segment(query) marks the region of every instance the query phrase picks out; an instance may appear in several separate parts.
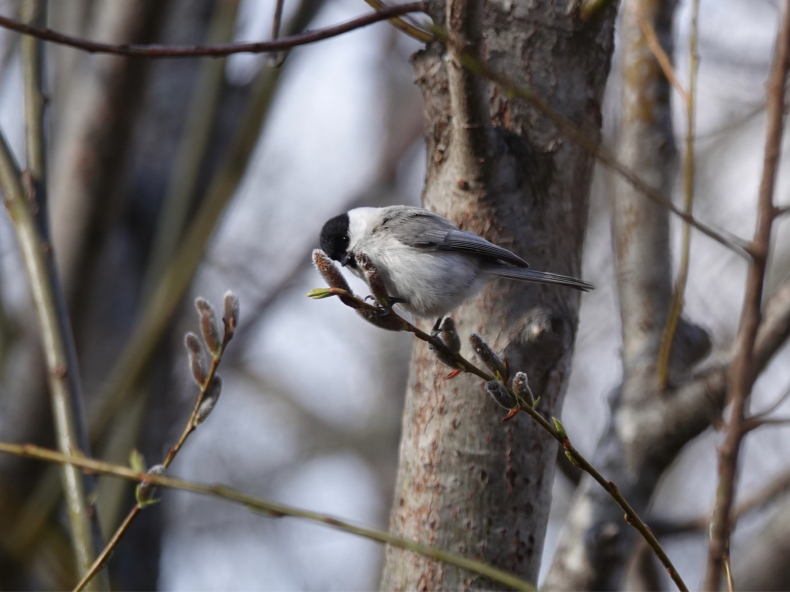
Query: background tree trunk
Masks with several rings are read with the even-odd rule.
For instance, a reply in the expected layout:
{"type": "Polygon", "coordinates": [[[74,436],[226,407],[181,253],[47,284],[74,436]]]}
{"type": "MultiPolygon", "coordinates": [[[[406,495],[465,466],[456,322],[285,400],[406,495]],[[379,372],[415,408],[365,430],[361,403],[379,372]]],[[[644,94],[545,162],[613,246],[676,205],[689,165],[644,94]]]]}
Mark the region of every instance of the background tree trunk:
{"type": "MultiPolygon", "coordinates": [[[[415,342],[404,415],[399,470],[391,520],[392,532],[480,559],[536,582],[548,516],[557,444],[526,416],[502,425],[503,411],[486,397],[480,381],[462,375],[451,381],[442,378],[447,371],[422,342],[415,342]]],[[[593,160],[527,104],[509,99],[459,68],[436,43],[414,57],[415,74],[425,100],[428,167],[423,205],[521,255],[536,269],[579,276],[593,160]]],[[[453,0],[432,5],[432,18],[473,51],[482,38],[487,66],[536,91],[592,138],[599,138],[600,104],[610,64],[614,7],[589,23],[581,23],[565,13],[566,6],[544,0],[530,4],[489,2],[482,13],[476,4],[453,0]]],[[[568,289],[498,281],[453,314],[463,338],[476,331],[507,358],[511,369],[527,371],[535,395],[542,398],[538,410],[546,416],[559,414],[564,395],[578,319],[579,293],[568,289]]],[[[386,553],[382,590],[488,588],[490,583],[390,547],[386,553]]]]}

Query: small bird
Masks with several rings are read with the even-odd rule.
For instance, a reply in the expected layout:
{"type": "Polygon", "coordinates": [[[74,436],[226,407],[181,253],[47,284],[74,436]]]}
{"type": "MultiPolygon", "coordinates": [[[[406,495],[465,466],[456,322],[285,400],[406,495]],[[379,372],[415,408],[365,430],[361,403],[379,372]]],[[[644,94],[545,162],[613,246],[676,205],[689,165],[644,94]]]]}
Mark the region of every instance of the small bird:
{"type": "Polygon", "coordinates": [[[321,229],[320,240],[322,250],[332,259],[338,261],[364,280],[364,274],[357,264],[355,254],[364,253],[379,271],[392,303],[400,305],[415,316],[432,318],[444,316],[481,290],[488,282],[500,278],[565,286],[584,291],[595,288],[590,283],[570,277],[529,269],[528,263],[508,250],[497,246],[477,235],[460,229],[444,217],[425,209],[408,206],[391,206],[382,208],[364,207],[356,208],[328,220],[321,229]]]}

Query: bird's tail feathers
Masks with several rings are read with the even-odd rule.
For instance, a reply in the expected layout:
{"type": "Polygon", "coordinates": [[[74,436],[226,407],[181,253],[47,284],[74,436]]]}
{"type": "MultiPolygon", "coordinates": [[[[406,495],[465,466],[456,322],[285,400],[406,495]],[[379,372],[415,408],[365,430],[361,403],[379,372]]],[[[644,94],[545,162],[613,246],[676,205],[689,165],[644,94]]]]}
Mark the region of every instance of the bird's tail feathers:
{"type": "Polygon", "coordinates": [[[560,285],[569,287],[586,292],[596,288],[593,284],[585,281],[570,277],[536,270],[507,266],[495,267],[492,271],[499,276],[511,279],[539,283],[560,285]]]}

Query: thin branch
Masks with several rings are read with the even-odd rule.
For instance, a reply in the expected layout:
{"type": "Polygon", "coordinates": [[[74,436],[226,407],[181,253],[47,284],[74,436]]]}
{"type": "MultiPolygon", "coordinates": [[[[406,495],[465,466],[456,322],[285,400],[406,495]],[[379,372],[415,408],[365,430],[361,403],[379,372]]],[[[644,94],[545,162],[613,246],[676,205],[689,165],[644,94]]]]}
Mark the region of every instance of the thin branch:
{"type": "MultiPolygon", "coordinates": [[[[433,35],[415,26],[402,18],[393,18],[389,21],[395,28],[415,39],[422,42],[428,43],[436,39],[433,35]]],[[[368,5],[377,10],[385,9],[386,5],[379,0],[364,0],[368,5]]]]}
{"type": "MultiPolygon", "coordinates": [[[[43,109],[44,99],[41,90],[41,43],[32,40],[22,45],[23,59],[28,169],[22,174],[4,137],[0,132],[0,182],[4,195],[4,203],[15,229],[38,317],[45,358],[58,447],[63,451],[89,453],[84,427],[81,390],[71,329],[49,242],[46,211],[43,109]]],[[[85,492],[92,484],[92,480],[85,481],[78,471],[67,467],[62,472],[63,486],[65,490],[72,538],[79,572],[86,570],[95,557],[98,535],[94,530],[94,509],[86,500],[85,492]]],[[[39,3],[26,2],[24,7],[28,20],[44,20],[39,3]]]]}
{"type": "MultiPolygon", "coordinates": [[[[670,58],[664,50],[659,40],[655,30],[652,24],[646,17],[641,2],[638,6],[638,22],[649,48],[662,70],[665,77],[680,95],[685,104],[689,105],[689,96],[678,79],[670,58]]],[[[694,42],[696,46],[696,33],[694,33],[694,42]]]]}
{"type": "Polygon", "coordinates": [[[71,465],[80,468],[86,472],[115,476],[137,482],[187,491],[235,502],[271,518],[289,516],[313,521],[378,542],[403,548],[437,561],[443,562],[483,576],[511,588],[528,592],[535,592],[534,586],[508,573],[483,563],[463,557],[454,553],[425,545],[380,531],[354,525],[326,515],[265,500],[226,486],[217,484],[211,485],[161,475],[139,472],[127,467],[116,465],[91,458],[72,456],[29,444],[22,445],[0,442],[0,452],[44,461],[71,465]]]}
{"type": "MultiPolygon", "coordinates": [[[[276,0],[275,11],[273,17],[271,39],[276,40],[280,38],[280,30],[284,5],[284,0],[276,0]]],[[[273,67],[278,67],[282,64],[285,54],[280,52],[270,55],[270,65],[273,67]]]]}
{"type": "MultiPolygon", "coordinates": [[[[218,368],[228,344],[233,337],[238,319],[230,320],[224,318],[225,328],[221,345],[217,351],[211,352],[212,358],[211,365],[205,377],[202,378],[202,383],[192,411],[177,442],[168,452],[162,464],[162,471],[166,470],[171,464],[199,423],[198,416],[202,405],[210,389],[214,387],[218,368]]],[[[80,581],[74,588],[72,592],[80,592],[102,568],[111,554],[145,505],[139,501],[132,507],[126,517],[80,581]]],[[[214,325],[213,314],[207,321],[214,325]]],[[[205,322],[205,319],[201,318],[201,322],[205,322]]],[[[195,376],[196,381],[199,376],[195,376]]]]}
{"type": "Polygon", "coordinates": [[[279,40],[281,23],[284,5],[284,0],[276,0],[275,10],[273,18],[272,27],[272,40],[279,40]]]}
{"type": "Polygon", "coordinates": [[[784,126],[784,103],[785,87],[790,66],[790,0],[785,0],[784,15],[777,35],[774,58],[768,82],[767,103],[767,129],[762,177],[759,190],[757,220],[751,251],[752,261],[749,267],[746,287],[734,357],[728,376],[727,399],[733,403],[724,441],[719,450],[719,481],[716,504],[711,523],[711,537],[709,545],[704,589],[712,591],[718,590],[731,529],[730,514],[734,498],[738,456],[744,434],[744,417],[747,401],[757,375],[755,368],[755,346],[762,316],[761,309],[763,290],[769,256],[774,209],[773,201],[776,177],[778,172],[784,126]]]}
{"type": "Polygon", "coordinates": [[[116,547],[138,514],[142,511],[142,507],[136,504],[130,511],[122,523],[115,532],[89,569],[74,588],[72,592],[79,592],[87,586],[99,570],[101,570],[112,552],[116,547]]]}
{"type": "Polygon", "coordinates": [[[767,426],[782,427],[790,425],[790,418],[785,417],[783,418],[750,418],[752,417],[744,419],[742,426],[744,433],[748,433],[760,427],[767,426]]]}
{"type": "MultiPolygon", "coordinates": [[[[447,347],[439,338],[428,334],[399,316],[391,308],[384,316],[380,307],[372,306],[346,289],[333,286],[330,280],[331,288],[313,290],[307,296],[318,299],[337,295],[344,304],[354,309],[364,318],[373,324],[388,330],[411,332],[419,339],[429,344],[445,364],[450,364],[457,370],[475,375],[488,383],[494,381],[498,382],[505,388],[516,403],[504,419],[508,419],[521,411],[526,413],[563,446],[569,459],[596,480],[601,486],[625,512],[624,520],[635,527],[655,553],[679,589],[683,591],[688,590],[676,569],[651,531],[635,512],[614,483],[605,479],[572,444],[564,428],[556,418],[552,418],[557,427],[554,426],[528,403],[522,400],[510,386],[501,382],[498,376],[493,376],[476,366],[461,355],[447,347]]],[[[320,264],[333,265],[325,255],[321,253],[324,260],[320,264]]],[[[365,270],[366,265],[360,261],[361,255],[357,255],[358,264],[365,270]]],[[[317,266],[324,275],[324,271],[317,260],[317,266]]],[[[374,295],[377,290],[370,281],[374,295]]],[[[324,279],[330,279],[327,274],[324,279]]],[[[379,273],[373,268],[374,273],[379,273]]]]}
{"type": "Polygon", "coordinates": [[[785,401],[790,397],[790,385],[780,397],[767,409],[752,416],[753,419],[764,419],[773,412],[785,401]]]}
{"type": "Polygon", "coordinates": [[[729,548],[724,560],[724,566],[726,579],[728,587],[728,592],[734,592],[734,584],[732,574],[731,564],[730,559],[729,548]]]}
{"type": "Polygon", "coordinates": [[[751,244],[724,230],[717,230],[697,220],[691,215],[679,208],[659,190],[652,187],[636,173],[624,165],[604,146],[588,137],[582,130],[569,121],[531,88],[519,86],[506,76],[492,70],[480,62],[467,55],[460,54],[446,32],[437,27],[433,27],[434,34],[453,51],[464,66],[473,72],[497,84],[509,96],[523,99],[551,120],[563,134],[592,155],[604,166],[616,172],[636,189],[668,210],[707,236],[746,259],[750,254],[751,244]]]}
{"type": "Polygon", "coordinates": [[[414,12],[426,12],[426,2],[414,2],[385,8],[339,25],[265,42],[251,42],[210,45],[193,45],[179,46],[124,44],[119,45],[97,42],[77,37],[65,35],[49,29],[35,27],[0,15],[0,27],[38,38],[42,40],[67,46],[91,53],[100,53],[131,57],[164,58],[220,57],[240,53],[265,53],[284,50],[334,37],[371,24],[414,12]]]}
{"type": "MultiPolygon", "coordinates": [[[[656,376],[659,389],[665,389],[669,378],[670,360],[674,339],[684,306],[684,296],[687,283],[690,264],[691,227],[684,221],[682,231],[681,261],[677,280],[664,329],[657,359],[656,376]]],[[[693,0],[689,52],[689,92],[686,98],[687,128],[684,161],[684,211],[691,217],[694,197],[694,180],[695,108],[698,62],[697,52],[699,0],[693,0]]]]}

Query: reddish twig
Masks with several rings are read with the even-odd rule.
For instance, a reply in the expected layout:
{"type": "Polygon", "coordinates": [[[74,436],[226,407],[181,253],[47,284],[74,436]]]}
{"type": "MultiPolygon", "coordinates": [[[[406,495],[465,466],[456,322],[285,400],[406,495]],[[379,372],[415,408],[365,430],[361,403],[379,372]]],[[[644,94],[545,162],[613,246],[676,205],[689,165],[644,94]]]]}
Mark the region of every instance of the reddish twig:
{"type": "Polygon", "coordinates": [[[154,44],[149,45],[104,43],[67,35],[45,28],[38,28],[0,15],[0,27],[38,38],[42,40],[70,47],[91,53],[100,53],[131,57],[162,58],[220,57],[238,53],[264,53],[280,51],[334,37],[371,24],[414,12],[426,12],[426,2],[414,2],[406,4],[384,8],[339,25],[271,41],[202,45],[171,46],[154,44]]]}
{"type": "MultiPolygon", "coordinates": [[[[428,334],[399,316],[391,309],[384,315],[382,309],[368,304],[349,290],[339,270],[323,252],[316,250],[314,256],[315,265],[331,288],[312,290],[307,296],[316,299],[337,296],[341,301],[373,324],[385,329],[411,332],[419,339],[429,344],[443,363],[461,371],[475,375],[488,383],[498,383],[516,404],[502,421],[508,420],[520,411],[526,413],[562,445],[569,460],[586,472],[601,486],[624,511],[624,519],[640,533],[659,559],[679,589],[684,592],[688,589],[678,572],[652,532],[623,496],[614,482],[606,480],[573,445],[561,422],[555,418],[550,422],[512,388],[504,383],[500,372],[495,376],[483,370],[452,349],[438,336],[428,334]]],[[[370,281],[372,273],[379,274],[365,254],[357,254],[357,261],[366,272],[370,281]]],[[[371,290],[376,293],[375,282],[371,282],[371,290]]]]}
{"type": "Polygon", "coordinates": [[[738,456],[742,440],[746,432],[744,428],[746,403],[757,375],[754,362],[754,350],[762,314],[761,308],[765,277],[769,256],[771,233],[775,211],[773,199],[784,125],[784,91],[790,64],[790,0],[785,0],[785,10],[777,37],[774,58],[768,82],[767,110],[767,127],[763,171],[758,197],[757,223],[751,246],[752,259],[749,269],[734,358],[729,371],[727,399],[733,404],[724,442],[719,450],[719,484],[716,503],[711,524],[711,533],[704,586],[705,590],[718,591],[731,531],[730,515],[734,498],[738,456]]]}

